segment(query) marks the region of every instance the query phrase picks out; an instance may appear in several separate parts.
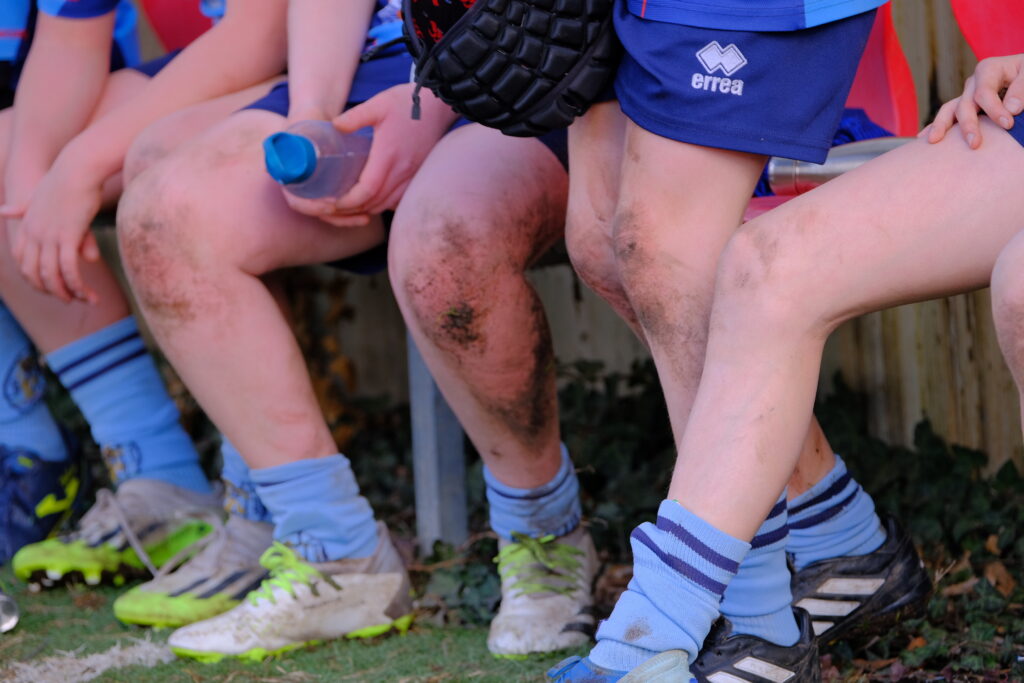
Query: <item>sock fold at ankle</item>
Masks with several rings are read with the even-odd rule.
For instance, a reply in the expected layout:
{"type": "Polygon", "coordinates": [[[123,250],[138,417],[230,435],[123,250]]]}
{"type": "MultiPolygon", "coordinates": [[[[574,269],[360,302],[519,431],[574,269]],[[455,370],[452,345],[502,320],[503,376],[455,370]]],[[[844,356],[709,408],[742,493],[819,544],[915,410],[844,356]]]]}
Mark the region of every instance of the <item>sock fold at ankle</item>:
{"type": "Polygon", "coordinates": [[[560,536],[570,532],[579,525],[581,514],[578,478],[564,443],[561,447],[561,465],[554,477],[547,483],[531,489],[516,488],[503,484],[484,466],[484,476],[492,529],[501,537],[511,541],[513,531],[536,538],[550,534],[560,536]]]}
{"type": "Polygon", "coordinates": [[[885,542],[886,537],[872,499],[850,475],[842,459],[837,454],[835,465],[827,475],[808,490],[789,502],[789,523],[790,533],[787,550],[792,556],[798,570],[818,561],[837,557],[867,554],[875,550],[885,542]]]}
{"type": "Polygon", "coordinates": [[[377,526],[369,503],[360,493],[348,459],[339,453],[328,457],[302,460],[267,468],[251,469],[250,475],[260,499],[269,511],[275,525],[274,538],[293,547],[307,561],[315,562],[368,557],[374,553],[378,542],[377,526]]]}
{"type": "Polygon", "coordinates": [[[609,618],[602,623],[597,634],[598,643],[590,654],[590,659],[600,666],[623,671],[631,670],[656,653],[671,649],[686,650],[694,659],[719,612],[720,600],[750,546],[710,525],[675,501],[663,501],[660,507],[657,522],[640,524],[631,535],[634,563],[634,576],[609,618]]]}
{"type": "Polygon", "coordinates": [[[799,638],[799,632],[791,606],[790,573],[786,562],[787,526],[786,501],[784,493],[751,541],[751,549],[743,560],[736,575],[724,593],[720,609],[723,615],[732,622],[735,632],[756,636],[782,646],[794,645],[799,638]]]}

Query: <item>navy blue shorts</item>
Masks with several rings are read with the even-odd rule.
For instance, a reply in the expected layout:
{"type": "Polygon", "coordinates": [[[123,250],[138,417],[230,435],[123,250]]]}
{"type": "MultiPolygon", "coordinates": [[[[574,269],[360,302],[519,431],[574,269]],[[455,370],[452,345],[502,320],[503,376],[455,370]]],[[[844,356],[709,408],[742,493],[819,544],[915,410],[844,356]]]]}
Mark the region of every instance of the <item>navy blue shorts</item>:
{"type": "Polygon", "coordinates": [[[629,12],[625,0],[616,1],[615,28],[626,52],[616,76],[615,89],[624,112],[635,124],[662,137],[702,146],[784,157],[819,163],[824,162],[874,20],[874,10],[817,27],[791,32],[746,32],[691,27],[639,18],[629,12]]]}
{"type": "Polygon", "coordinates": [[[1024,113],[1014,116],[1014,125],[1008,132],[1018,143],[1024,146],[1024,113]]]}
{"type": "Polygon", "coordinates": [[[152,78],[158,73],[182,51],[178,49],[166,54],[130,68],[152,78]]]}
{"type": "MultiPolygon", "coordinates": [[[[387,236],[384,243],[351,257],[327,263],[327,265],[355,273],[367,275],[376,273],[385,269],[387,264],[387,236]]],[[[289,95],[288,82],[284,81],[275,85],[268,94],[244,108],[268,111],[287,118],[289,108],[289,95]]],[[[568,170],[568,153],[567,130],[563,129],[550,132],[537,138],[557,156],[564,169],[568,170]]],[[[361,99],[351,97],[345,108],[350,108],[381,91],[396,84],[392,82],[386,84],[378,83],[379,89],[371,92],[372,88],[360,83],[360,78],[366,65],[385,60],[371,60],[360,67],[356,80],[353,84],[352,92],[358,93],[361,99]]],[[[386,235],[389,234],[393,212],[387,211],[382,214],[386,235]]],[[[461,118],[452,125],[452,130],[472,122],[461,118]]]]}

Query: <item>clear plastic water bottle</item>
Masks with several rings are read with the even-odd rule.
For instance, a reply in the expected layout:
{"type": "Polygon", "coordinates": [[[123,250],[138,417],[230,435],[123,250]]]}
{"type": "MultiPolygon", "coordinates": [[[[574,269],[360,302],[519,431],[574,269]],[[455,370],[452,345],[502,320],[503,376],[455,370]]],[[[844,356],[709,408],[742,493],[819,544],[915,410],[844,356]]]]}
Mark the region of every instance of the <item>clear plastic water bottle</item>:
{"type": "Polygon", "coordinates": [[[289,193],[301,198],[329,198],[342,196],[355,184],[364,166],[372,141],[372,128],[364,128],[348,134],[339,132],[331,123],[324,121],[300,121],[283,132],[272,134],[263,143],[267,171],[275,180],[283,185],[289,193]]]}
{"type": "Polygon", "coordinates": [[[14,629],[19,620],[19,612],[16,604],[12,598],[6,594],[0,588],[0,633],[4,633],[14,629]]]}

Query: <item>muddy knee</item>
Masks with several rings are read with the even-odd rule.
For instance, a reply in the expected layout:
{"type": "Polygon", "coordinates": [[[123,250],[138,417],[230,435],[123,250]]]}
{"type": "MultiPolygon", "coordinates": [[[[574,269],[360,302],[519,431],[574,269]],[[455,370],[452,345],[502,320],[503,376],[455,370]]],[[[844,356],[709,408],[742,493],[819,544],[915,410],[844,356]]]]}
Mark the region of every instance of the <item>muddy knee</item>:
{"type": "Polygon", "coordinates": [[[194,315],[193,301],[201,284],[199,264],[204,260],[204,252],[208,242],[198,229],[191,183],[169,182],[168,173],[158,165],[141,176],[127,188],[119,204],[117,216],[117,232],[122,261],[139,303],[149,312],[160,315],[166,314],[182,320],[189,319],[194,315]]]}
{"type": "Polygon", "coordinates": [[[785,331],[810,330],[825,336],[849,316],[850,307],[833,300],[814,273],[812,258],[792,243],[784,247],[780,245],[787,226],[761,220],[743,227],[730,240],[719,259],[714,291],[714,305],[716,318],[738,321],[751,329],[785,331]]]}
{"type": "Polygon", "coordinates": [[[484,336],[480,321],[487,313],[490,301],[503,279],[522,275],[522,270],[501,256],[502,246],[485,240],[470,230],[469,218],[447,214],[431,219],[431,212],[425,210],[419,215],[427,217],[422,222],[406,227],[397,217],[392,232],[389,260],[389,269],[394,289],[411,319],[434,343],[443,348],[470,349],[484,344],[484,336]]]}

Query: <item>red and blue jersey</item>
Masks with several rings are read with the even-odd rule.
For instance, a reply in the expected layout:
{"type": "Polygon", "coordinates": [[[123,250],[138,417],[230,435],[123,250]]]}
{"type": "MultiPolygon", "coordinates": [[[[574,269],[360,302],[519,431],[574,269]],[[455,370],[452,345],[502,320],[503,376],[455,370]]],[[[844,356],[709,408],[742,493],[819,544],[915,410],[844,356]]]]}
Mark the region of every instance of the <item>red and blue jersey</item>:
{"type": "Polygon", "coordinates": [[[646,19],[704,28],[756,32],[800,30],[829,23],[869,11],[883,5],[888,0],[624,0],[632,14],[646,19]]]}

